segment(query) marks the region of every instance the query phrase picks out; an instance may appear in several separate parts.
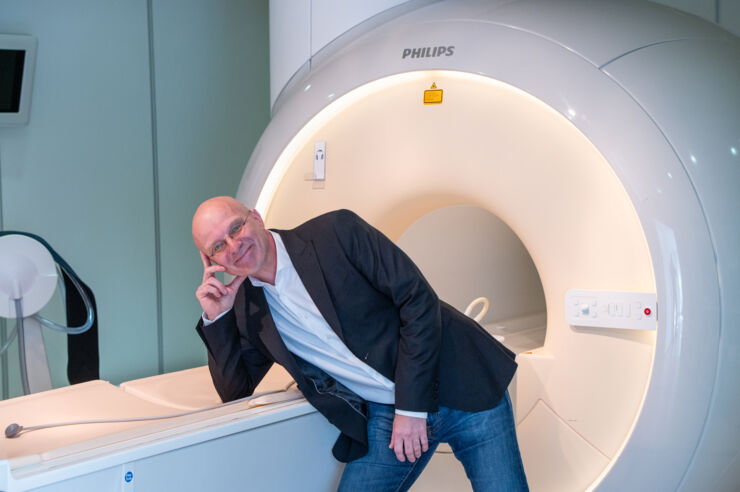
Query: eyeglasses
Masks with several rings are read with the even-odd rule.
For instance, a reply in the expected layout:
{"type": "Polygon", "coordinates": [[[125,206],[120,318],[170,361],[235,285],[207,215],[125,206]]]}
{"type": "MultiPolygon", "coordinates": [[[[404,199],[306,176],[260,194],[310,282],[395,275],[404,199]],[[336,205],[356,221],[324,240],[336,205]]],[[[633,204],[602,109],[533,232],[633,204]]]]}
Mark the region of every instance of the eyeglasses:
{"type": "MultiPolygon", "coordinates": [[[[246,217],[235,220],[230,226],[228,232],[228,237],[235,240],[241,233],[251,214],[250,210],[246,217]]],[[[226,250],[227,243],[225,237],[212,245],[210,249],[207,251],[207,255],[212,258],[226,250]]]]}

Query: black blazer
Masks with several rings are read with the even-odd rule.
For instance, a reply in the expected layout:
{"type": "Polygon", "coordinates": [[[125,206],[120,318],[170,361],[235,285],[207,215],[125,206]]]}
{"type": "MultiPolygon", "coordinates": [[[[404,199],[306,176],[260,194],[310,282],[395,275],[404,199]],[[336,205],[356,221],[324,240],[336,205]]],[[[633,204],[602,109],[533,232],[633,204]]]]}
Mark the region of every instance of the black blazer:
{"type": "MultiPolygon", "coordinates": [[[[438,299],[431,287],[407,255],[381,233],[352,212],[340,210],[317,217],[291,230],[278,230],[296,270],[314,303],[330,326],[356,356],[395,383],[395,406],[402,410],[435,412],[439,405],[466,411],[478,411],[494,407],[503,395],[516,369],[515,356],[474,321],[438,299]]],[[[343,432],[333,451],[338,460],[347,461],[360,457],[367,452],[367,438],[364,417],[349,408],[343,399],[321,391],[300,368],[306,366],[288,351],[277,331],[262,289],[253,287],[248,280],[240,287],[233,310],[205,329],[200,320],[196,328],[207,347],[209,366],[215,387],[223,400],[228,401],[250,395],[274,362],[281,363],[293,377],[306,399],[343,432]]],[[[439,261],[456,261],[453,254],[439,261]]]]}

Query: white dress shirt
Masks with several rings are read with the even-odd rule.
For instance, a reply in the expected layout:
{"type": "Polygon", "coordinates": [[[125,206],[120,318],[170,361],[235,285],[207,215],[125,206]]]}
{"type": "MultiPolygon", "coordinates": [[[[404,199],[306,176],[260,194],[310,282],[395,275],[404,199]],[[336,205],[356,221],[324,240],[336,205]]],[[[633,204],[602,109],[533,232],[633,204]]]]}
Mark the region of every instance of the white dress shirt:
{"type": "MultiPolygon", "coordinates": [[[[288,350],[326,372],[338,381],[367,401],[385,404],[395,404],[395,384],[355,356],[332,329],[321,314],[305,288],[292,263],[279,234],[269,231],[273,236],[276,248],[277,260],[275,286],[249,276],[252,285],[263,288],[275,325],[288,350]]],[[[427,412],[414,412],[395,409],[396,413],[409,416],[423,418],[427,417],[427,412]]],[[[206,319],[204,313],[203,318],[205,327],[213,322],[206,319]]],[[[223,312],[216,320],[225,314],[223,312]]]]}

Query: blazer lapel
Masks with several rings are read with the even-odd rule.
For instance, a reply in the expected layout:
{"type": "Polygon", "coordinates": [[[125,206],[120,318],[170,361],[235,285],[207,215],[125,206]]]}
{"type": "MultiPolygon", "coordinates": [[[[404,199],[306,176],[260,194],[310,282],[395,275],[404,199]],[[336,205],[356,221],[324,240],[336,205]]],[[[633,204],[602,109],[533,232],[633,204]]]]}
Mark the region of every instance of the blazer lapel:
{"type": "Polygon", "coordinates": [[[277,231],[280,235],[290,258],[309,295],[328,324],[339,337],[344,341],[341,325],[335,310],[314,248],[313,243],[304,241],[288,230],[284,231],[277,231]]]}

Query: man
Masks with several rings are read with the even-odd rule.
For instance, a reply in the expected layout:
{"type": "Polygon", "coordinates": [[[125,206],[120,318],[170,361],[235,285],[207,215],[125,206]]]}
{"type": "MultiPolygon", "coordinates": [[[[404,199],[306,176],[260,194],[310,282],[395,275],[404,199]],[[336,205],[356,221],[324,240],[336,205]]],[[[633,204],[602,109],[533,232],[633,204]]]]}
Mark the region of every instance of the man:
{"type": "MultiPolygon", "coordinates": [[[[512,354],[474,322],[439,299],[411,260],[391,241],[353,213],[345,210],[324,214],[291,230],[266,230],[260,214],[229,197],[216,197],[202,203],[193,217],[193,237],[204,264],[203,281],[195,293],[205,313],[196,328],[208,350],[209,367],[216,388],[224,402],[250,395],[274,361],[280,363],[292,375],[306,399],[342,432],[332,451],[338,460],[348,462],[338,489],[345,491],[407,490],[427,463],[439,442],[449,442],[476,490],[528,490],[516,440],[510,402],[506,389],[516,368],[512,354]],[[227,272],[235,277],[227,286],[214,277],[217,272],[227,272]]],[[[454,261],[453,253],[439,261],[454,261]]]]}

